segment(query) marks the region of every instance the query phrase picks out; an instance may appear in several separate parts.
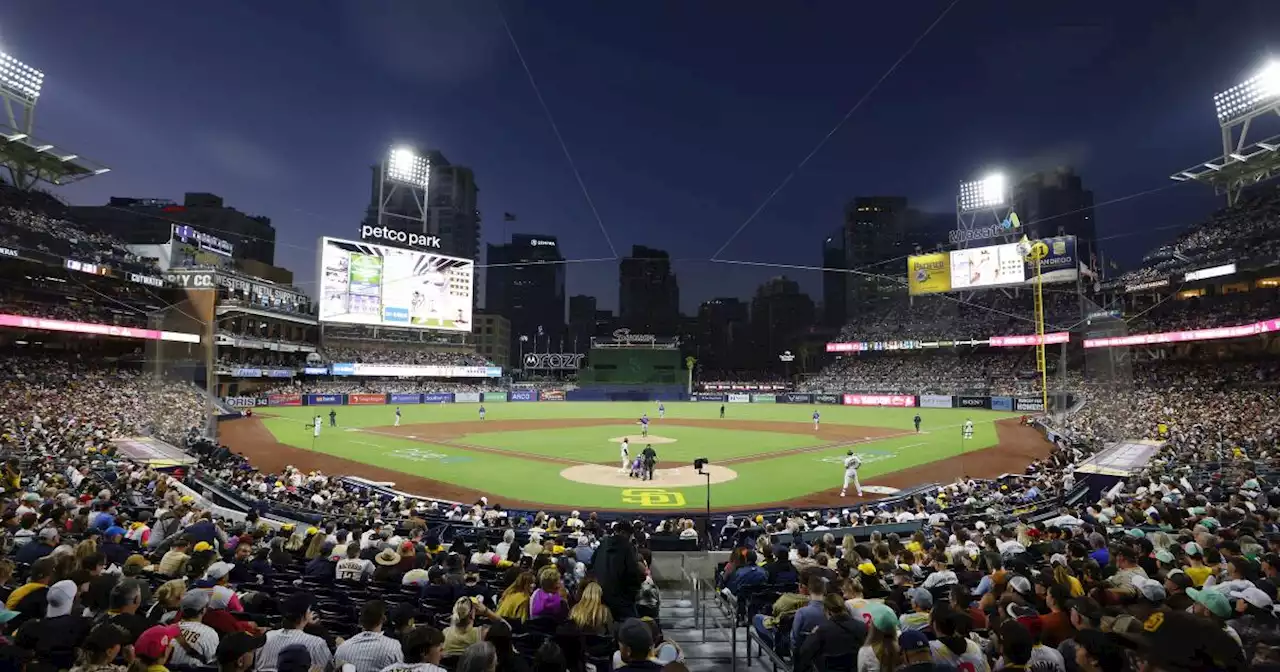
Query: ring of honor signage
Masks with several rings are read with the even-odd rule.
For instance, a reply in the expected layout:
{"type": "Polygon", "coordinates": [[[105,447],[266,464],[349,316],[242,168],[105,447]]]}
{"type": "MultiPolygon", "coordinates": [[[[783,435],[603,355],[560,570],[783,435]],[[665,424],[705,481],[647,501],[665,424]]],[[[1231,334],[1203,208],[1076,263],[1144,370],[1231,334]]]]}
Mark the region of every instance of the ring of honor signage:
{"type": "Polygon", "coordinates": [[[523,365],[526,370],[577,370],[584,355],[576,353],[529,353],[524,355],[523,365]]]}

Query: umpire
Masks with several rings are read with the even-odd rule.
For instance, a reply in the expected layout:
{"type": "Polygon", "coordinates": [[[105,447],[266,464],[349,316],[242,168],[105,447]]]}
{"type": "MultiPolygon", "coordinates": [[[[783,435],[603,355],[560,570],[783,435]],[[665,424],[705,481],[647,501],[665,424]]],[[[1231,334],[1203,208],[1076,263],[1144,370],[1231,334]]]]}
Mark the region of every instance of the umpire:
{"type": "Polygon", "coordinates": [[[651,444],[647,444],[642,453],[644,472],[644,480],[653,480],[654,471],[657,455],[651,444]]]}

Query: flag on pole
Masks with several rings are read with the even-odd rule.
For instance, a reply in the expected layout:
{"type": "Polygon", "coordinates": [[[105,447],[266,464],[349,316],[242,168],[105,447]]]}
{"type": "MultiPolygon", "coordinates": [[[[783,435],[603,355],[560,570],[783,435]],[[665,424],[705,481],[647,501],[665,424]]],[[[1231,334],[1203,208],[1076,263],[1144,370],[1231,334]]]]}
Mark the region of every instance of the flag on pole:
{"type": "Polygon", "coordinates": [[[503,221],[510,222],[517,221],[517,218],[515,214],[508,212],[503,212],[503,221]]]}

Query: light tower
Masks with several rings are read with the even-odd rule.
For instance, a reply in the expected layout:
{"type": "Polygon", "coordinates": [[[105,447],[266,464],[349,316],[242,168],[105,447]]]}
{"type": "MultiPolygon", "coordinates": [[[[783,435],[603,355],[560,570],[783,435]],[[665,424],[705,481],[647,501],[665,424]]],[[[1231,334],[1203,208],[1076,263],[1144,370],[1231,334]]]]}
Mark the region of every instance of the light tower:
{"type": "Polygon", "coordinates": [[[1020,233],[1021,224],[1011,206],[1011,186],[1006,175],[1001,172],[994,172],[980,179],[960,183],[956,199],[957,226],[949,235],[949,242],[959,248],[969,247],[974,241],[982,246],[984,240],[1020,233]]]}
{"type": "Polygon", "coordinates": [[[425,234],[433,233],[429,230],[429,212],[428,191],[430,186],[431,166],[429,157],[408,146],[400,145],[391,147],[383,161],[379,165],[378,194],[376,204],[377,226],[425,234]]]}
{"type": "Polygon", "coordinates": [[[0,98],[3,102],[5,116],[0,122],[0,165],[7,169],[14,187],[25,190],[42,181],[54,185],[63,185],[107,172],[108,168],[61,149],[34,136],[35,122],[35,109],[43,87],[44,73],[7,54],[0,51],[0,98]]]}
{"type": "Polygon", "coordinates": [[[1280,60],[1272,59],[1245,81],[1214,95],[1214,105],[1221,132],[1222,155],[1171,175],[1171,179],[1179,181],[1195,180],[1213,187],[1216,194],[1226,195],[1229,207],[1236,205],[1243,189],[1270,179],[1280,174],[1280,135],[1256,141],[1250,141],[1249,134],[1253,120],[1265,115],[1274,114],[1280,115],[1280,60]]]}

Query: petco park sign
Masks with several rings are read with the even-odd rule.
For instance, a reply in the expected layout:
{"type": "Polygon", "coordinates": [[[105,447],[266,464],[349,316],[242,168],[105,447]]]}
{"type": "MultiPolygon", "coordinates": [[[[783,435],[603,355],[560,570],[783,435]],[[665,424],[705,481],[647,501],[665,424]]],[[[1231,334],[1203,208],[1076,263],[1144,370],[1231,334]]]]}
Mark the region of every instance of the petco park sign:
{"type": "Polygon", "coordinates": [[[382,241],[403,246],[419,248],[441,248],[441,238],[438,236],[407,232],[386,227],[362,225],[360,229],[361,240],[368,241],[382,241]]]}
{"type": "Polygon", "coordinates": [[[642,343],[651,344],[657,342],[657,337],[652,334],[632,334],[629,329],[623,328],[612,331],[612,337],[615,343],[624,344],[642,343]]]}

